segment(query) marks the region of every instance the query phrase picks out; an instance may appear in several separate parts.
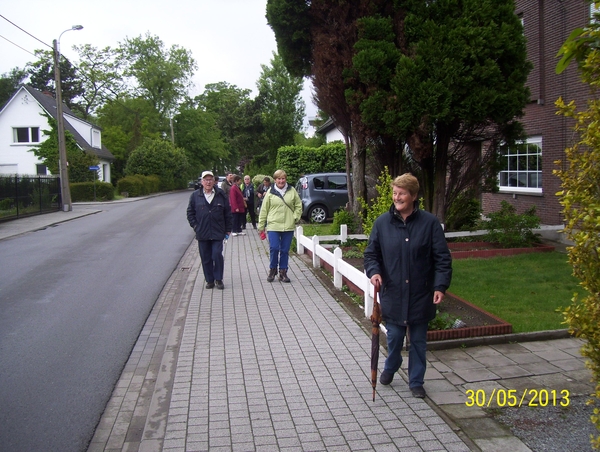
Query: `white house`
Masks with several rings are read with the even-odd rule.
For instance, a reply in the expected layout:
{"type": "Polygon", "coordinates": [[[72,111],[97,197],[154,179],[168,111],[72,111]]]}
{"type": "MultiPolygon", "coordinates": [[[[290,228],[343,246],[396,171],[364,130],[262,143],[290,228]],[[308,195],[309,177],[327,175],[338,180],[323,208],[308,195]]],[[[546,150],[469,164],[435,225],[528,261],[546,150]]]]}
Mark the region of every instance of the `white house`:
{"type": "Polygon", "coordinates": [[[327,121],[317,128],[316,132],[325,136],[326,142],[329,143],[335,141],[340,141],[344,142],[344,137],[341,131],[336,126],[330,117],[327,121]]]}
{"type": "MultiPolygon", "coordinates": [[[[45,137],[43,130],[51,130],[44,113],[56,119],[56,100],[52,95],[43,93],[29,86],[22,85],[0,111],[0,174],[39,175],[48,174],[48,170],[32,151],[33,145],[39,144],[44,141],[45,137]]],[[[98,176],[101,181],[111,182],[110,163],[115,160],[111,152],[102,144],[100,128],[78,118],[73,113],[67,106],[63,104],[63,113],[65,129],[73,135],[80,149],[93,153],[99,158],[99,167],[98,176]]]]}

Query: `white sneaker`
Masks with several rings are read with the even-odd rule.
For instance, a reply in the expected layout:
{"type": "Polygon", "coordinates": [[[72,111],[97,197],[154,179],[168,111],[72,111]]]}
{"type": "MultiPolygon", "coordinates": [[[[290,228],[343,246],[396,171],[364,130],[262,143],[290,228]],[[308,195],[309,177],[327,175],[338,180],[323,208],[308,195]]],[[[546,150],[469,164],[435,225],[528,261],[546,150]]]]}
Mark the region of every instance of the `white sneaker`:
{"type": "Polygon", "coordinates": [[[246,235],[246,233],[244,232],[240,232],[242,233],[238,233],[238,235],[246,235]]]}
{"type": "Polygon", "coordinates": [[[230,234],[232,235],[230,236],[234,237],[238,235],[239,234],[234,232],[230,234]]]}

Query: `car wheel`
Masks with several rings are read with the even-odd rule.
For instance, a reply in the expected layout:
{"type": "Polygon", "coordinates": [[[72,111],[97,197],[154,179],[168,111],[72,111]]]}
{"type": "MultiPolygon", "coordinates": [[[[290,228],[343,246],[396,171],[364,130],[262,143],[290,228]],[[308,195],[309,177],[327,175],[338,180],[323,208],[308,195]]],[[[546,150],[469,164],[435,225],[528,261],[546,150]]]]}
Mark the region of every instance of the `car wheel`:
{"type": "Polygon", "coordinates": [[[310,209],[310,210],[308,214],[308,217],[310,221],[317,223],[322,223],[326,220],[327,216],[327,213],[325,208],[321,206],[315,206],[310,209]]]}

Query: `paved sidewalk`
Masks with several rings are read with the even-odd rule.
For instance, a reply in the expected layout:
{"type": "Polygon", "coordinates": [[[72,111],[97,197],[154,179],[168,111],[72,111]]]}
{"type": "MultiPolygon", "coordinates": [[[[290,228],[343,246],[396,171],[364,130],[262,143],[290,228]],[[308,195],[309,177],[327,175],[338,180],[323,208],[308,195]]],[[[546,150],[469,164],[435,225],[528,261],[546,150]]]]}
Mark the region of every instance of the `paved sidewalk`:
{"type": "Polygon", "coordinates": [[[266,282],[268,259],[267,242],[261,242],[255,230],[248,230],[248,235],[231,238],[226,248],[225,291],[205,290],[196,244],[192,243],[153,311],[102,419],[88,451],[96,451],[337,450],[472,451],[472,443],[464,442],[427,401],[413,398],[401,378],[389,387],[379,386],[375,403],[371,401],[370,370],[370,338],[362,328],[332,297],[299,258],[292,256],[289,273],[292,283],[266,282]]]}

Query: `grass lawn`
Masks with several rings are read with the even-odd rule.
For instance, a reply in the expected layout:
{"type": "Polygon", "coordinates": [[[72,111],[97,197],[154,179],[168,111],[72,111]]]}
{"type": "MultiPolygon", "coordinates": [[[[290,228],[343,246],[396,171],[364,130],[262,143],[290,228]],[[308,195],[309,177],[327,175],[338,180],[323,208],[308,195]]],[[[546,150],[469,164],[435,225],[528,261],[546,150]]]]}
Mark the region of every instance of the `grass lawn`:
{"type": "Polygon", "coordinates": [[[453,260],[453,278],[449,291],[512,324],[514,332],[528,332],[559,329],[565,328],[562,314],[555,309],[568,306],[575,291],[583,295],[583,289],[579,286],[578,281],[572,274],[572,268],[568,262],[566,254],[557,252],[535,253],[486,259],[475,259],[453,260]]]}

